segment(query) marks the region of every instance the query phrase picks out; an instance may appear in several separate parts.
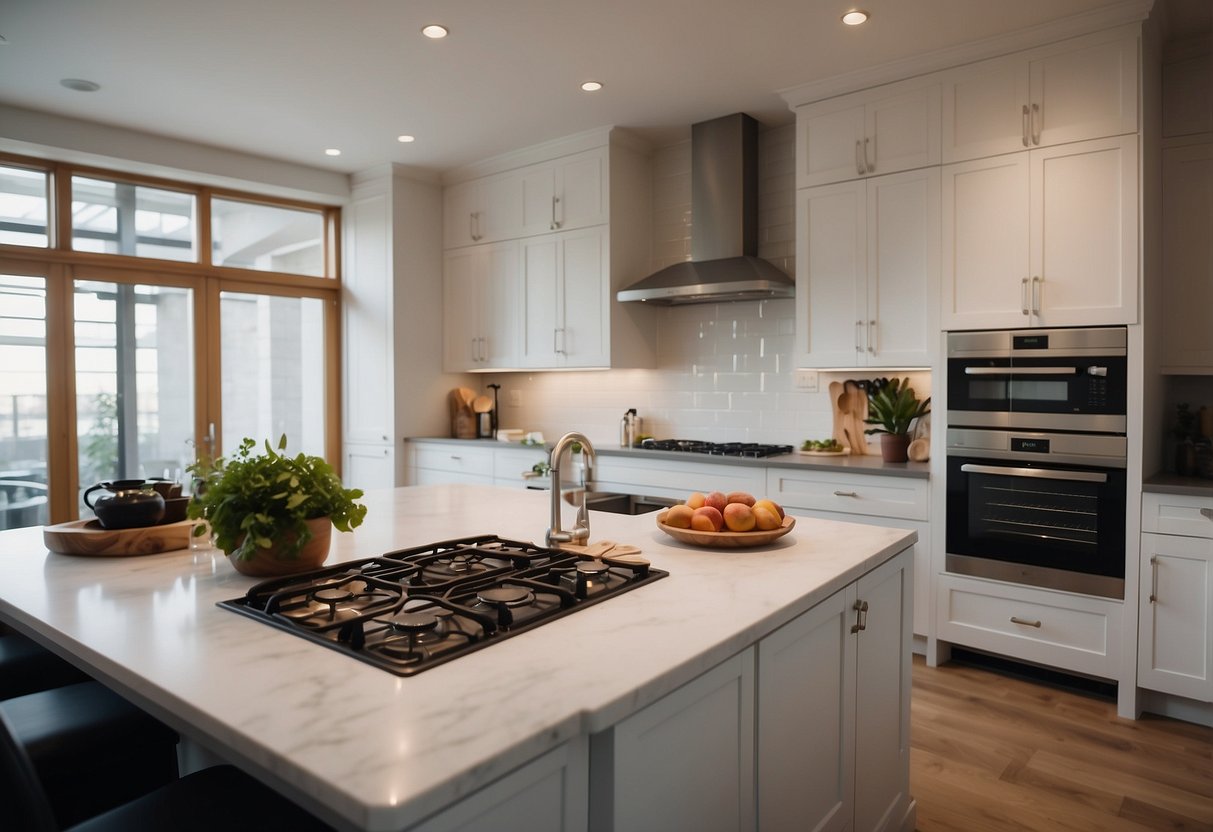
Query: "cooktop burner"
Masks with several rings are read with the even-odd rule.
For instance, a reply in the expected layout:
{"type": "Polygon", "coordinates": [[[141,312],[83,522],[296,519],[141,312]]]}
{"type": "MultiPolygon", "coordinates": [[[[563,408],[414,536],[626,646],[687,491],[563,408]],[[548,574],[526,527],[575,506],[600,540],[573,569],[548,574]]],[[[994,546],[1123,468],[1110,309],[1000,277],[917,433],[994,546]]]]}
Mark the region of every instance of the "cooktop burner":
{"type": "Polygon", "coordinates": [[[642,560],[598,559],[489,535],[460,539],[395,551],[376,557],[258,583],[244,597],[222,602],[218,605],[333,648],[401,676],[411,675],[668,575],[642,560]]]}
{"type": "Polygon", "coordinates": [[[687,452],[714,455],[753,458],[762,458],[792,453],[794,449],[792,445],[781,445],[754,443],[717,443],[695,440],[664,440],[644,439],[641,444],[642,448],[655,450],[687,452]]]}

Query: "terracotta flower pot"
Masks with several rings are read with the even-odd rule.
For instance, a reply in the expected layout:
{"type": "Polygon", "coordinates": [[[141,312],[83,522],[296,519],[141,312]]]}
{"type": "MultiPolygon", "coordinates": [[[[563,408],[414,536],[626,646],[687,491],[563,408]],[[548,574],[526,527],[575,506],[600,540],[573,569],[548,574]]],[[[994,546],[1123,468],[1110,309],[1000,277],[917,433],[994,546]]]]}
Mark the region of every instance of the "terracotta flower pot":
{"type": "Polygon", "coordinates": [[[247,560],[229,555],[229,560],[235,569],[242,574],[254,577],[271,577],[295,574],[319,568],[327,558],[330,546],[332,526],[331,520],[328,516],[304,521],[312,537],[294,556],[284,554],[280,551],[293,541],[295,535],[288,535],[269,549],[258,548],[255,555],[247,560]]]}
{"type": "Polygon", "coordinates": [[[908,462],[908,447],[910,443],[910,438],[908,434],[881,434],[881,454],[884,462],[908,462]]]}

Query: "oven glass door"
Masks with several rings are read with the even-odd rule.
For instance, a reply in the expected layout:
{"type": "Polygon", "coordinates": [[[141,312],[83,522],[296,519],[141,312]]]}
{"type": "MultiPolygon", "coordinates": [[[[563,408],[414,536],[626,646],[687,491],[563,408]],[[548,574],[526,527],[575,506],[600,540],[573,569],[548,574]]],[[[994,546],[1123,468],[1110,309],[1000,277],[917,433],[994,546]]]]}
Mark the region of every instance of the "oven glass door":
{"type": "Polygon", "coordinates": [[[949,409],[953,411],[1053,414],[1118,415],[1126,413],[1126,361],[1124,357],[1088,358],[1067,357],[1031,358],[1017,356],[1013,358],[954,358],[949,360],[948,375],[949,409]]]}
{"type": "Polygon", "coordinates": [[[1033,464],[948,456],[946,553],[1124,579],[1126,480],[1123,469],[1033,464]]]}

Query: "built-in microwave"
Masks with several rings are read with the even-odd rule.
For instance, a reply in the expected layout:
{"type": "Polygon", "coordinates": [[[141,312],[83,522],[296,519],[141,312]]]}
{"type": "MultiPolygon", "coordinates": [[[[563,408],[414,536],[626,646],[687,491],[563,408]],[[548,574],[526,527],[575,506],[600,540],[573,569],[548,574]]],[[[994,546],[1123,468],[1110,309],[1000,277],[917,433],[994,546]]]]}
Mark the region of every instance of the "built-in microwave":
{"type": "Polygon", "coordinates": [[[974,427],[1126,433],[1127,389],[1127,330],[1123,327],[956,332],[948,334],[947,383],[949,427],[974,427]]]}

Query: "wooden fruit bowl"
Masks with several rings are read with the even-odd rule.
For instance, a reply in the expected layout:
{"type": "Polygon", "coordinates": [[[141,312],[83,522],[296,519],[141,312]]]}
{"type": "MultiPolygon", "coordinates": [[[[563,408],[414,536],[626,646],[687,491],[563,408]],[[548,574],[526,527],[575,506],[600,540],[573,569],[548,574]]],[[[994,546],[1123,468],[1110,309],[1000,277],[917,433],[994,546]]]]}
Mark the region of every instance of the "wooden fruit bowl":
{"type": "Polygon", "coordinates": [[[795,526],[795,518],[790,515],[786,515],[780,528],[769,530],[757,530],[746,532],[723,531],[719,532],[711,532],[667,526],[664,521],[667,511],[661,511],[656,518],[658,528],[675,539],[693,545],[714,548],[748,548],[768,544],[788,533],[795,526]]]}

